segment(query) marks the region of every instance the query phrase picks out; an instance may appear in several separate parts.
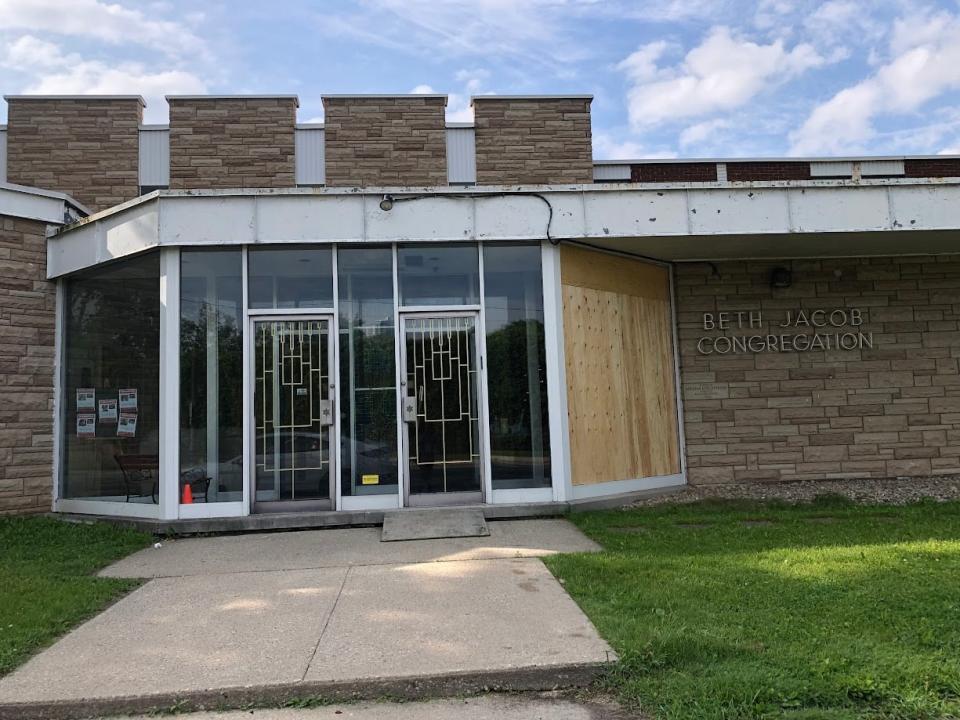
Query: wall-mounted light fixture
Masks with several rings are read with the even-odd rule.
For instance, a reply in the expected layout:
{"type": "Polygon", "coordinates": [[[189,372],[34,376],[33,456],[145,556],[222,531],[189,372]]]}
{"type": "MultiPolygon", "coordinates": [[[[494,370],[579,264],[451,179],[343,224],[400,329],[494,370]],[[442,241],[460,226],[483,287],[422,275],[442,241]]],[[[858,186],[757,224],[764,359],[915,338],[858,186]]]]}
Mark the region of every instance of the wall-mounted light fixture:
{"type": "Polygon", "coordinates": [[[391,195],[384,195],[383,199],[380,201],[379,206],[382,211],[386,212],[391,210],[395,201],[391,195]]]}
{"type": "Polygon", "coordinates": [[[770,286],[773,288],[789,288],[792,284],[792,271],[783,267],[774,267],[770,274],[770,286]]]}

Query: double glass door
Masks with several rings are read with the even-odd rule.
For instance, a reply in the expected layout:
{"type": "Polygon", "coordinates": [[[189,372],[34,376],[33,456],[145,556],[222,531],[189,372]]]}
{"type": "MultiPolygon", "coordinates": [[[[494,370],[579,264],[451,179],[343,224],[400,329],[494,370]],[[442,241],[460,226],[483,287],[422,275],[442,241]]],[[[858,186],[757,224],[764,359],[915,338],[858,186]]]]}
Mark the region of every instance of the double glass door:
{"type": "Polygon", "coordinates": [[[412,506],[465,504],[482,501],[482,478],[479,381],[480,371],[477,343],[477,317],[475,313],[417,314],[403,315],[401,343],[402,368],[401,372],[402,408],[405,475],[405,504],[412,506]]]}
{"type": "Polygon", "coordinates": [[[329,317],[280,318],[253,321],[254,443],[254,511],[261,512],[332,508],[332,483],[335,477],[331,437],[334,419],[334,394],[331,335],[332,321],[329,317]]]}
{"type": "MultiPolygon", "coordinates": [[[[336,442],[334,438],[335,392],[331,317],[319,316],[252,320],[252,334],[254,480],[253,511],[260,512],[329,509],[334,506],[336,474],[336,442]]],[[[477,345],[477,313],[414,313],[402,315],[400,335],[401,437],[404,506],[447,505],[477,503],[483,500],[480,394],[480,358],[477,345]]]]}

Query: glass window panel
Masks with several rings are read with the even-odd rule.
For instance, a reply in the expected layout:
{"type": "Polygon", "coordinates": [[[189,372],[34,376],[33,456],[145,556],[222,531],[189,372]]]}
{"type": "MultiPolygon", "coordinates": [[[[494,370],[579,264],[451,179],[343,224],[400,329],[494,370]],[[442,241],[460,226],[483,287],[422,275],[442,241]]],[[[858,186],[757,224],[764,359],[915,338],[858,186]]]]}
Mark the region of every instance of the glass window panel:
{"type": "Polygon", "coordinates": [[[302,246],[252,247],[248,254],[249,280],[249,305],[254,309],[313,308],[329,308],[333,305],[332,251],[331,247],[302,246]]]}
{"type": "Polygon", "coordinates": [[[242,262],[240,250],[185,250],[181,250],[180,394],[180,500],[184,499],[184,490],[189,485],[193,503],[241,501],[243,484],[242,389],[242,262]]]}
{"type": "Polygon", "coordinates": [[[484,296],[492,473],[493,489],[549,487],[551,483],[541,264],[540,247],[536,245],[484,245],[484,296]]]}
{"type": "Polygon", "coordinates": [[[388,248],[341,248],[337,250],[339,304],[340,362],[341,470],[343,496],[398,493],[397,425],[395,344],[392,250],[388,248]]]}
{"type": "Polygon", "coordinates": [[[160,268],[158,251],[111,264],[100,270],[78,274],[65,280],[62,454],[61,494],[63,498],[156,504],[159,496],[159,396],[160,268]]]}
{"type": "Polygon", "coordinates": [[[444,245],[421,244],[416,246],[400,247],[398,251],[398,276],[401,304],[405,306],[436,305],[479,305],[478,247],[471,244],[444,245]]]}

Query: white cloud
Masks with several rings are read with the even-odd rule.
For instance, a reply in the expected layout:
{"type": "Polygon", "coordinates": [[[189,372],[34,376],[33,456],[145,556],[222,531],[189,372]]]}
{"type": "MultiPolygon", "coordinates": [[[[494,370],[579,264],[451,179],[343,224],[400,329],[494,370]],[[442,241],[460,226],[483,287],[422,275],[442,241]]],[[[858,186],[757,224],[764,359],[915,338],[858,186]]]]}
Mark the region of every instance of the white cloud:
{"type": "Polygon", "coordinates": [[[0,67],[26,74],[31,79],[22,92],[29,94],[140,94],[147,100],[147,112],[151,118],[159,121],[166,117],[166,104],[163,98],[165,94],[200,94],[207,90],[205,83],[192,73],[183,70],[150,68],[139,62],[107,62],[86,59],[75,53],[66,54],[54,43],[27,35],[11,43],[0,57],[0,67]]]}
{"type": "Polygon", "coordinates": [[[707,116],[741,107],[769,88],[792,79],[810,69],[823,66],[827,61],[812,45],[801,43],[788,50],[781,39],[765,45],[734,36],[728,27],[719,26],[712,29],[700,45],[690,50],[679,64],[672,67],[661,67],[657,64],[668,47],[661,41],[643,46],[618,65],[634,83],[628,92],[628,112],[631,124],[637,130],[680,119],[707,116]]]}
{"type": "Polygon", "coordinates": [[[457,81],[465,84],[466,92],[470,94],[480,94],[484,85],[490,77],[490,72],[483,68],[475,68],[471,69],[461,69],[454,75],[457,81]]]}
{"type": "Polygon", "coordinates": [[[672,158],[677,156],[672,151],[652,150],[633,140],[621,140],[608,133],[594,132],[592,144],[594,157],[599,160],[619,160],[642,159],[672,158]]]}
{"type": "Polygon", "coordinates": [[[425,95],[437,94],[435,90],[429,85],[425,84],[421,84],[414,87],[410,92],[412,94],[427,94],[425,95]]]}
{"type": "Polygon", "coordinates": [[[687,127],[679,134],[679,144],[683,147],[699,144],[711,139],[719,131],[730,127],[730,121],[724,118],[717,118],[705,121],[687,127]]]}
{"type": "Polygon", "coordinates": [[[956,16],[941,14],[934,17],[915,17],[907,21],[896,21],[891,40],[891,59],[879,67],[873,75],[836,93],[833,97],[816,107],[801,126],[790,135],[792,154],[802,154],[862,152],[876,135],[874,120],[880,115],[901,115],[916,112],[927,102],[949,91],[960,89],[960,21],[956,16]]]}
{"type": "MultiPolygon", "coordinates": [[[[172,55],[183,53],[202,53],[206,50],[203,41],[191,30],[181,23],[149,17],[139,10],[128,8],[116,3],[110,4],[96,0],[0,0],[0,28],[90,38],[113,44],[133,44],[140,45],[172,55]]],[[[192,19],[196,21],[203,18],[195,15],[192,19]]]]}

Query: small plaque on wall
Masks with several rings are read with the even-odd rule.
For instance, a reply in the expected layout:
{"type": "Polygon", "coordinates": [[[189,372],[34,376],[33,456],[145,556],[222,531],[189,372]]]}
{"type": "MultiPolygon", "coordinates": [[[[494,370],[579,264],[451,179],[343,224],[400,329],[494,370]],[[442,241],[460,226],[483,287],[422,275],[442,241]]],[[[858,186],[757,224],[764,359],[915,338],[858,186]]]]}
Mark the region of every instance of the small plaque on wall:
{"type": "Polygon", "coordinates": [[[702,400],[725,399],[729,398],[729,387],[728,383],[692,383],[683,385],[683,394],[685,400],[702,400]]]}

